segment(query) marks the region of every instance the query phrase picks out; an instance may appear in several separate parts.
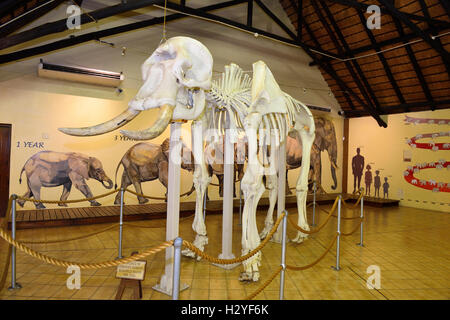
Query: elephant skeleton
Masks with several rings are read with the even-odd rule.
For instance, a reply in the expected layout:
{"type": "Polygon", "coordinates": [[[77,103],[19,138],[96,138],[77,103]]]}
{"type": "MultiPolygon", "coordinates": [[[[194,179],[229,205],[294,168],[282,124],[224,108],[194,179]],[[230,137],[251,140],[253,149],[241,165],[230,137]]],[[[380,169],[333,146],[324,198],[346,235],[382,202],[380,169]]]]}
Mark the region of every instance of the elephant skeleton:
{"type": "MultiPolygon", "coordinates": [[[[60,128],[62,132],[72,135],[83,136],[102,134],[121,127],[133,119],[143,110],[160,107],[160,118],[148,129],[136,132],[121,130],[122,134],[132,139],[147,140],[159,136],[172,120],[191,120],[192,149],[195,167],[193,180],[196,192],[196,207],[193,228],[197,235],[193,243],[202,251],[208,242],[206,227],[203,217],[203,198],[207,187],[211,179],[207,171],[204,152],[204,136],[209,127],[217,130],[219,123],[214,122],[216,112],[225,108],[228,112],[230,129],[243,129],[248,139],[248,165],[242,180],[244,199],[242,238],[242,254],[244,255],[257,247],[260,243],[256,222],[256,211],[258,202],[265,189],[261,178],[269,169],[272,177],[269,182],[271,198],[277,192],[276,181],[277,165],[274,151],[269,158],[269,168],[263,168],[258,157],[258,135],[260,151],[271,144],[278,146],[284,143],[290,127],[297,130],[302,140],[302,151],[304,162],[297,183],[298,225],[309,231],[306,215],[306,202],[310,152],[315,135],[315,127],[312,115],[307,107],[281,91],[270,70],[262,60],[253,64],[253,75],[252,79],[235,64],[226,67],[221,79],[213,86],[212,79],[213,59],[208,49],[197,40],[187,37],[173,37],[161,44],[142,66],[142,74],[144,83],[134,99],[130,102],[127,110],[112,120],[96,126],[83,128],[60,128]]],[[[259,268],[261,257],[261,251],[243,262],[244,270],[239,279],[254,281],[259,280],[259,268]]],[[[307,236],[299,231],[294,241],[300,242],[307,236]]],[[[193,252],[185,249],[184,254],[195,256],[193,252]]],[[[219,139],[219,133],[214,134],[219,139]]]]}

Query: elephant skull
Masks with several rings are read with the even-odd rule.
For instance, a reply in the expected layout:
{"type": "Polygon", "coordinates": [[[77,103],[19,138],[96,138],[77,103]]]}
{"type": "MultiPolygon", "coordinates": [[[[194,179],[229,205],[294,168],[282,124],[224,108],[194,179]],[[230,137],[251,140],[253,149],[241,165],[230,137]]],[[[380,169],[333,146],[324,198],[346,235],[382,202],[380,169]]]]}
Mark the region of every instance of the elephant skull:
{"type": "Polygon", "coordinates": [[[136,117],[141,111],[156,108],[161,108],[159,117],[151,127],[145,130],[134,132],[121,129],[121,133],[130,138],[138,140],[145,140],[152,139],[160,135],[172,120],[195,120],[205,109],[205,90],[210,90],[211,84],[213,60],[211,55],[207,48],[197,40],[187,37],[175,37],[169,39],[160,45],[155,51],[143,64],[141,68],[144,83],[135,97],[129,102],[128,109],[114,119],[92,127],[78,128],[60,128],[59,130],[69,135],[82,136],[88,136],[97,135],[112,131],[124,125],[136,117]]]}

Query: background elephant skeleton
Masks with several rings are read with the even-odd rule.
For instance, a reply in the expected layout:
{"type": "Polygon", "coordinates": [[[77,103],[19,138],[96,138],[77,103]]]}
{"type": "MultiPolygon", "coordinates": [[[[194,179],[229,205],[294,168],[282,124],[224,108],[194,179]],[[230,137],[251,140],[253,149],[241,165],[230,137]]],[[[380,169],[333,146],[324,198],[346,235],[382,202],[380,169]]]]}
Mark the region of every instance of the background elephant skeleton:
{"type": "MultiPolygon", "coordinates": [[[[65,153],[49,151],[42,151],[37,153],[28,159],[21,170],[19,182],[21,183],[22,172],[26,172],[28,190],[23,196],[29,198],[33,197],[37,200],[40,200],[40,191],[41,187],[55,187],[63,185],[63,192],[60,198],[61,202],[67,200],[73,185],[84,194],[86,198],[91,198],[93,195],[85,180],[92,178],[102,183],[107,189],[111,189],[113,185],[112,181],[106,174],[103,169],[102,163],[95,157],[91,157],[78,153],[65,153]]],[[[95,200],[89,200],[92,207],[102,205],[95,200]]],[[[41,209],[46,207],[41,203],[35,203],[36,209],[41,209]]],[[[23,207],[25,200],[18,200],[18,204],[23,207]]],[[[64,203],[59,203],[58,206],[68,206],[64,203]]]]}
{"type": "MultiPolygon", "coordinates": [[[[266,171],[261,165],[258,159],[258,149],[264,149],[268,144],[277,147],[284,142],[291,127],[297,130],[302,140],[302,152],[304,161],[297,184],[298,223],[302,228],[310,230],[306,219],[306,208],[307,182],[309,167],[309,156],[314,137],[315,126],[312,115],[307,107],[281,91],[268,67],[261,60],[253,64],[253,80],[240,67],[234,64],[225,67],[225,71],[219,81],[212,83],[213,59],[208,49],[197,40],[186,37],[173,37],[161,44],[142,66],[143,84],[135,98],[129,104],[129,108],[114,119],[96,126],[84,128],[60,128],[62,132],[73,135],[83,136],[96,135],[111,131],[129,122],[143,110],[160,107],[160,116],[153,126],[145,130],[136,132],[121,130],[122,134],[132,139],[145,140],[154,138],[160,135],[172,120],[191,120],[192,148],[195,164],[193,181],[196,191],[196,207],[193,228],[197,235],[193,244],[202,250],[208,241],[202,210],[204,193],[211,179],[208,174],[204,154],[204,141],[205,131],[209,128],[219,128],[213,120],[216,112],[225,108],[228,112],[228,127],[232,129],[243,128],[248,140],[248,165],[242,181],[244,200],[242,228],[242,255],[246,254],[257,247],[260,242],[256,222],[256,207],[264,189],[262,178],[266,171]],[[260,143],[258,148],[258,134],[260,143]]],[[[243,262],[244,271],[241,275],[240,280],[259,280],[259,268],[261,257],[261,251],[243,262]]],[[[272,178],[269,185],[275,187],[270,190],[271,196],[279,190],[274,185],[278,167],[274,151],[269,161],[272,178]]],[[[301,241],[306,235],[299,232],[293,241],[301,241]]],[[[191,251],[183,252],[195,256],[191,251]]]]}
{"type": "MultiPolygon", "coordinates": [[[[309,185],[312,189],[312,182],[315,181],[322,183],[321,175],[322,177],[321,152],[327,151],[330,162],[330,168],[333,181],[332,189],[335,190],[337,186],[336,167],[337,169],[337,143],[334,125],[331,120],[319,116],[314,118],[316,133],[314,142],[311,151],[311,163],[309,177],[309,185]]],[[[301,140],[296,131],[290,131],[286,139],[286,170],[292,170],[301,167],[302,159],[302,145],[301,140]]],[[[238,143],[235,148],[235,152],[239,150],[243,153],[240,157],[245,161],[248,147],[244,136],[238,143]],[[245,142],[245,148],[237,145],[245,142]]],[[[218,176],[219,184],[219,190],[223,189],[223,166],[221,167],[216,167],[214,173],[218,176]]],[[[241,159],[235,159],[236,165],[242,166],[235,169],[238,173],[235,182],[239,181],[243,167],[241,159]]],[[[288,176],[286,173],[286,193],[291,194],[288,181],[288,176]]],[[[267,149],[267,157],[262,158],[264,162],[270,154],[270,148],[267,149]]],[[[218,146],[223,153],[223,143],[218,146]]]]}

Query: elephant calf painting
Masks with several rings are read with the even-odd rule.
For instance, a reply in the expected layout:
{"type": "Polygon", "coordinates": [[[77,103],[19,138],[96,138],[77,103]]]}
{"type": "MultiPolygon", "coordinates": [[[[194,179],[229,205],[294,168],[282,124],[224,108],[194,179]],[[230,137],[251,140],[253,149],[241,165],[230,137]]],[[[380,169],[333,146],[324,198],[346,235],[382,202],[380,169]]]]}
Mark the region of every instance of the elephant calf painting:
{"type": "MultiPolygon", "coordinates": [[[[113,182],[106,174],[103,169],[102,163],[96,158],[73,152],[65,153],[49,151],[41,151],[29,158],[24,165],[20,174],[19,183],[21,183],[23,171],[26,173],[28,190],[24,195],[24,197],[40,200],[40,193],[41,187],[52,187],[63,186],[63,192],[60,198],[61,202],[67,200],[73,185],[84,194],[85,198],[91,198],[93,195],[85,180],[92,178],[102,183],[105,188],[110,189],[113,187],[113,182]]],[[[89,200],[92,206],[98,206],[102,204],[94,200],[89,200]]],[[[46,207],[41,203],[35,203],[36,209],[42,209],[46,207]]],[[[18,204],[23,207],[25,201],[19,199],[18,204]]],[[[66,204],[60,203],[59,206],[67,206],[66,204]]]]}
{"type": "MultiPolygon", "coordinates": [[[[169,146],[169,140],[167,137],[161,145],[150,143],[139,143],[134,145],[126,152],[117,166],[115,175],[117,180],[117,172],[121,165],[124,167],[121,182],[121,188],[126,188],[133,183],[136,193],[143,194],[141,184],[141,182],[152,181],[158,179],[167,189],[168,183],[168,168],[169,146]]],[[[190,171],[194,171],[194,164],[191,151],[182,142],[182,156],[181,167],[186,170],[190,171]]],[[[138,200],[140,204],[148,203],[148,199],[138,196],[138,200]]],[[[120,193],[118,193],[115,199],[115,204],[120,204],[120,193]]],[[[194,186],[191,190],[193,193],[194,186]]]]}

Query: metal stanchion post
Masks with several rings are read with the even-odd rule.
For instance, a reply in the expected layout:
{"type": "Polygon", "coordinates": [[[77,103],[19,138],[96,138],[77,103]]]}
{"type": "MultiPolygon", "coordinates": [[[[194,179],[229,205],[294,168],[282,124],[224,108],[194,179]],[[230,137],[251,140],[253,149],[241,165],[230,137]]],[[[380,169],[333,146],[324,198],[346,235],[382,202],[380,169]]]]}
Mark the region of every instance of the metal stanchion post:
{"type": "Polygon", "coordinates": [[[279,299],[282,300],[284,299],[284,293],[285,275],[286,263],[285,265],[286,251],[286,241],[287,235],[286,237],[287,227],[287,221],[288,211],[284,209],[285,216],[283,217],[282,234],[282,244],[281,261],[281,265],[282,269],[280,275],[280,288],[279,299]]]}
{"type": "Polygon", "coordinates": [[[338,214],[337,229],[337,233],[336,252],[336,266],[332,268],[335,270],[338,271],[340,270],[340,238],[341,230],[340,232],[341,214],[341,195],[339,195],[338,206],[338,214]]]}
{"type": "Polygon", "coordinates": [[[116,258],[120,259],[123,258],[122,251],[122,247],[123,227],[123,219],[124,199],[124,190],[122,187],[120,190],[120,212],[119,231],[119,240],[118,257],[116,258]]]}
{"type": "Polygon", "coordinates": [[[361,208],[360,215],[361,220],[360,223],[360,242],[356,245],[358,245],[362,247],[364,246],[363,243],[363,227],[364,209],[364,196],[361,197],[360,208],[361,208]]]}
{"type": "Polygon", "coordinates": [[[207,194],[208,190],[206,190],[204,194],[203,201],[203,218],[204,222],[206,218],[206,204],[207,200],[206,202],[207,194]]]}
{"type": "Polygon", "coordinates": [[[242,196],[241,181],[239,181],[239,220],[238,225],[242,226],[242,196]]]}
{"type": "Polygon", "coordinates": [[[312,222],[312,226],[316,226],[315,221],[316,202],[316,181],[314,181],[313,184],[313,213],[312,222]]]}
{"type": "MultiPolygon", "coordinates": [[[[20,284],[16,282],[16,247],[12,245],[11,260],[11,286],[7,289],[10,290],[18,289],[22,288],[20,284]]],[[[17,195],[13,194],[15,195],[12,195],[11,218],[11,229],[12,239],[15,240],[16,236],[16,205],[17,195]]]]}
{"type": "Polygon", "coordinates": [[[181,261],[181,256],[182,238],[178,237],[174,240],[174,258],[173,273],[172,300],[179,300],[180,284],[181,261]]]}

